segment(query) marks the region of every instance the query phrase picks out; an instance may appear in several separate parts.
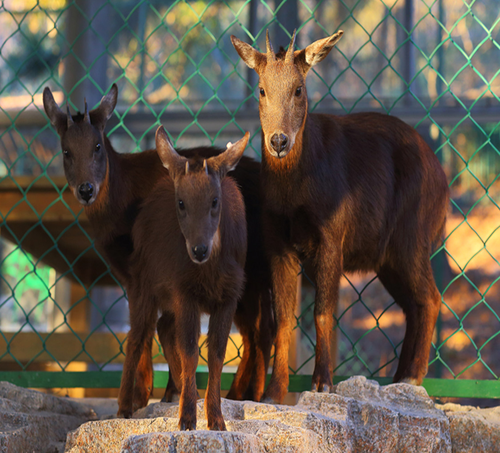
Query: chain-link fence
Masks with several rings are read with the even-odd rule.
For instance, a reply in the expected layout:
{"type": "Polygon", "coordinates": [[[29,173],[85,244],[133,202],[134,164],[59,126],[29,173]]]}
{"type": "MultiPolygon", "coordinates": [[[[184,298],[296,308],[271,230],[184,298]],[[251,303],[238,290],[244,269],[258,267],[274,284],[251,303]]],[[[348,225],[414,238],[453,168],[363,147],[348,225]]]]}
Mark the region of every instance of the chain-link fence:
{"type": "MultiPolygon", "coordinates": [[[[124,355],[128,313],[126,295],[93,244],[91,227],[81,208],[68,189],[63,172],[59,140],[43,112],[41,93],[49,85],[59,105],[68,98],[73,110],[82,110],[84,96],[93,107],[114,81],[120,89],[118,105],[106,131],[118,152],[137,152],[154,146],[154,131],[162,123],[181,147],[208,144],[224,145],[250,129],[252,136],[248,154],[260,159],[260,131],[255,74],[240,61],[229,40],[231,33],[265,50],[265,30],[269,28],[273,44],[286,46],[295,27],[298,49],[341,28],[346,33],[334,51],[308,77],[311,111],[341,114],[365,110],[388,112],[414,125],[434,149],[447,173],[452,195],[445,243],[432,258],[443,304],[434,339],[426,388],[433,395],[499,397],[500,356],[495,353],[500,345],[500,210],[498,206],[500,165],[500,69],[500,6],[496,0],[469,1],[449,0],[301,0],[193,1],[3,0],[0,9],[0,378],[32,387],[118,387],[124,355]]],[[[363,374],[387,382],[395,370],[405,327],[405,318],[374,275],[346,275],[342,282],[335,341],[336,376],[363,374]]],[[[304,270],[290,362],[291,391],[308,389],[312,370],[315,337],[312,313],[314,289],[304,270]]],[[[231,334],[223,383],[227,389],[242,351],[237,332],[231,334]]],[[[156,387],[165,385],[167,367],[157,344],[155,350],[156,387]]],[[[201,360],[198,384],[202,387],[207,377],[201,360]]]]}

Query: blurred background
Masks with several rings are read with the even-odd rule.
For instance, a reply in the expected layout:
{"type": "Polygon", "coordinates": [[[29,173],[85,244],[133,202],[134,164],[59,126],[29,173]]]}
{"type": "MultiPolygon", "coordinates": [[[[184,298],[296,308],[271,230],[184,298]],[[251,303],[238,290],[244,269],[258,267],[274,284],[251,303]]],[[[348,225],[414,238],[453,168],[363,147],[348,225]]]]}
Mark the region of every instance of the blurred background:
{"type": "MultiPolygon", "coordinates": [[[[83,110],[84,96],[93,108],[114,82],[119,86],[119,103],[106,131],[118,152],[137,152],[154,146],[154,131],[163,123],[179,147],[207,144],[224,145],[241,137],[247,129],[253,135],[247,153],[260,160],[260,136],[256,74],[241,62],[228,37],[232,34],[264,51],[266,28],[275,48],[286,46],[295,27],[299,49],[342,28],[346,34],[330,55],[309,74],[307,85],[311,111],[339,114],[361,111],[378,111],[398,116],[418,130],[436,153],[448,176],[452,197],[444,243],[432,258],[443,302],[431,352],[428,378],[497,380],[500,372],[500,262],[499,158],[500,140],[500,4],[495,0],[373,0],[195,1],[143,0],[4,0],[0,5],[0,375],[8,379],[8,372],[69,371],[120,371],[129,319],[126,295],[93,245],[92,232],[85,216],[65,184],[59,139],[43,112],[42,89],[49,85],[59,105],[68,100],[73,111],[83,110]]],[[[394,374],[405,328],[404,316],[374,275],[346,275],[342,282],[335,341],[337,376],[358,374],[383,378],[394,374]]],[[[290,361],[292,374],[312,374],[315,335],[312,314],[314,287],[305,273],[298,291],[297,325],[290,361]]],[[[239,335],[234,331],[228,349],[226,372],[233,372],[241,354],[239,335]]],[[[86,386],[115,386],[119,379],[86,385],[84,372],[73,394],[93,394],[86,386]]],[[[72,387],[64,376],[48,385],[31,373],[26,379],[31,386],[72,387]]],[[[155,369],[168,370],[156,345],[155,369]]]]}

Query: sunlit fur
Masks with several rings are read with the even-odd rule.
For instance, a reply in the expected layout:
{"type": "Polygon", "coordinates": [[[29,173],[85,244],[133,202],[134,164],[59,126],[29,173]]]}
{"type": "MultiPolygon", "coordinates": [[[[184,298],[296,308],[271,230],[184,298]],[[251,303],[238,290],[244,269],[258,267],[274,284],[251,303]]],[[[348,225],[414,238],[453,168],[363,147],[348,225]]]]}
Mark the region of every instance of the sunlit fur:
{"type": "Polygon", "coordinates": [[[316,295],[314,313],[316,336],[315,366],[312,378],[312,390],[328,392],[332,389],[333,366],[329,352],[342,272],[376,271],[381,282],[406,314],[407,326],[399,363],[394,380],[420,384],[426,374],[433,331],[442,301],[433,279],[429,258],[433,245],[441,239],[449,197],[446,177],[434,153],[415,130],[395,117],[374,113],[362,113],[340,116],[307,113],[305,79],[310,68],[325,58],[343,34],[339,32],[294,52],[293,61],[285,62],[285,52],[262,54],[233,36],[232,42],[242,59],[259,74],[259,86],[264,88],[266,96],[260,98],[260,117],[263,130],[262,151],[262,183],[264,198],[263,222],[267,248],[271,261],[277,330],[273,374],[263,400],[282,402],[288,387],[288,353],[294,317],[299,260],[311,267],[316,285],[316,295]],[[289,149],[277,157],[269,142],[270,135],[281,130],[291,137],[289,149]],[[293,89],[301,83],[303,100],[294,99],[293,89]]]}
{"type": "Polygon", "coordinates": [[[173,319],[168,327],[176,345],[169,350],[172,355],[169,362],[175,371],[176,386],[181,388],[179,430],[196,429],[196,370],[199,352],[200,317],[202,313],[210,314],[208,333],[208,356],[209,378],[205,402],[208,429],[225,430],[220,404],[220,386],[221,374],[228,338],[238,301],[243,293],[247,238],[245,207],[242,196],[234,180],[225,175],[240,159],[250,134],[220,155],[207,159],[208,173],[203,169],[203,160],[189,160],[189,172],[185,172],[185,159],[177,154],[166,137],[166,133],[160,129],[157,133],[157,149],[171,176],[161,179],[154,190],[145,201],[132,232],[136,248],[131,258],[133,274],[139,277],[129,290],[137,303],[131,304],[131,329],[129,334],[121,390],[126,396],[130,392],[145,339],[154,333],[158,310],[173,319]],[[217,253],[212,253],[203,264],[196,264],[186,251],[185,243],[192,238],[212,239],[217,230],[221,236],[217,253]],[[206,196],[219,196],[219,206],[211,220],[204,214],[213,201],[206,196]],[[179,216],[178,202],[181,196],[185,203],[185,217],[179,216]],[[200,209],[204,212],[200,217],[196,216],[195,209],[200,209]]]}
{"type": "MultiPolygon", "coordinates": [[[[108,95],[104,96],[99,106],[89,112],[91,127],[83,121],[84,114],[76,114],[71,119],[69,128],[67,113],[56,104],[49,88],[45,89],[43,95],[44,107],[48,117],[61,138],[61,149],[70,151],[74,158],[65,159],[64,170],[70,186],[77,197],[76,188],[84,181],[95,183],[95,193],[84,208],[91,225],[97,248],[110,265],[113,273],[127,290],[130,305],[135,303],[128,290],[137,277],[130,270],[130,257],[134,250],[131,232],[142,202],[150,194],[157,182],[168,174],[155,150],[149,150],[138,153],[126,154],[116,152],[103,130],[116,104],[118,90],[114,84],[108,95]],[[92,152],[97,143],[101,143],[99,166],[94,165],[96,159],[92,152]]],[[[244,345],[242,358],[228,396],[234,399],[259,399],[263,393],[273,337],[273,319],[270,301],[270,272],[265,255],[260,225],[262,207],[259,181],[260,164],[244,155],[237,168],[231,173],[241,189],[245,202],[249,234],[246,268],[247,285],[235,315],[235,322],[242,335],[244,345]]],[[[133,411],[146,405],[153,389],[153,374],[151,358],[151,349],[153,338],[149,338],[138,366],[133,392],[127,396],[120,392],[120,415],[130,416],[133,411]]],[[[164,352],[167,357],[173,341],[168,332],[170,317],[165,314],[158,322],[158,335],[164,352]]],[[[198,147],[179,151],[184,156],[197,156],[204,159],[220,154],[222,150],[214,147],[198,147]]],[[[165,392],[164,401],[170,401],[180,393],[171,377],[165,392]]]]}

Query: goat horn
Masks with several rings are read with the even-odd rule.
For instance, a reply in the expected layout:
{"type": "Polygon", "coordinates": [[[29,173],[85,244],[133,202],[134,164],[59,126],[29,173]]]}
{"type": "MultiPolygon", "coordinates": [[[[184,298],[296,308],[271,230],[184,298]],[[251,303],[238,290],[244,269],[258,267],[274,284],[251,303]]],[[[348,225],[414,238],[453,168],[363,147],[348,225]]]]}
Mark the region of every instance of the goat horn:
{"type": "Polygon", "coordinates": [[[203,164],[203,168],[206,174],[208,175],[208,170],[207,163],[206,159],[204,159],[203,164]]]}
{"type": "Polygon", "coordinates": [[[292,36],[287,52],[285,58],[285,63],[287,63],[289,64],[294,62],[294,47],[296,35],[296,29],[295,29],[292,36]]]}
{"type": "Polygon", "coordinates": [[[186,160],[185,169],[185,174],[187,175],[189,171],[189,162],[190,161],[186,160]]]}
{"type": "Polygon", "coordinates": [[[267,56],[267,60],[270,61],[274,61],[276,60],[276,56],[272,47],[269,37],[269,30],[266,30],[266,42],[267,56]]]}
{"type": "Polygon", "coordinates": [[[85,108],[84,117],[84,121],[90,124],[90,119],[88,111],[88,107],[87,102],[85,97],[84,99],[85,108]]]}
{"type": "Polygon", "coordinates": [[[69,106],[69,104],[67,101],[67,128],[74,124],[74,121],[73,121],[69,106]]]}

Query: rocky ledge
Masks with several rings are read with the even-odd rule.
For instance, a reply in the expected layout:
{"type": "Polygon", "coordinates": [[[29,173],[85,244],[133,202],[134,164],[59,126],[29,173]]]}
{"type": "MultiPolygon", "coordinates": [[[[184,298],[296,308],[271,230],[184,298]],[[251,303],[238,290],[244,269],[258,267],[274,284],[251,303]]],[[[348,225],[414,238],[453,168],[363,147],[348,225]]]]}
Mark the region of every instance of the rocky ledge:
{"type": "Polygon", "coordinates": [[[82,404],[36,391],[22,388],[6,382],[0,382],[0,452],[6,453],[37,452],[59,452],[64,450],[67,433],[77,428],[87,421],[96,419],[96,413],[89,407],[82,404]]]}
{"type": "Polygon", "coordinates": [[[354,377],[337,385],[333,393],[325,394],[304,392],[296,406],[286,406],[222,400],[222,408],[228,432],[207,432],[202,399],[198,404],[198,431],[178,432],[178,404],[156,403],[138,411],[131,420],[114,419],[87,423],[68,435],[66,452],[151,452],[156,451],[181,452],[312,452],[316,453],[327,452],[419,452],[500,452],[499,426],[500,412],[471,411],[459,405],[448,405],[437,408],[424,389],[406,384],[396,384],[383,387],[363,377],[354,377]]]}
{"type": "MultiPolygon", "coordinates": [[[[464,452],[485,453],[500,452],[500,408],[483,410],[451,404],[436,407],[423,388],[404,384],[396,384],[383,387],[363,377],[354,377],[337,385],[331,394],[304,392],[296,406],[272,405],[245,401],[239,402],[222,399],[222,407],[228,432],[207,431],[203,410],[203,400],[198,401],[198,431],[178,432],[178,404],[155,403],[135,413],[133,420],[111,419],[87,422],[68,434],[65,451],[73,453],[94,452],[154,452],[158,451],[179,452],[356,452],[464,452]]],[[[6,400],[0,389],[0,451],[55,451],[44,447],[61,448],[60,440],[48,440],[61,438],[61,432],[68,427],[58,417],[76,418],[74,404],[64,399],[54,398],[72,406],[59,406],[53,401],[23,406],[25,398],[6,400]],[[5,417],[6,412],[23,414],[27,417],[33,416],[33,423],[26,419],[23,428],[12,429],[5,417]],[[36,416],[47,412],[55,414],[51,424],[42,425],[37,418],[38,428],[33,428],[36,416]],[[39,439],[38,447],[20,441],[27,437],[31,441],[39,439]]],[[[87,408],[80,408],[79,420],[94,417],[87,408]]],[[[35,392],[18,389],[22,392],[35,392]]]]}

